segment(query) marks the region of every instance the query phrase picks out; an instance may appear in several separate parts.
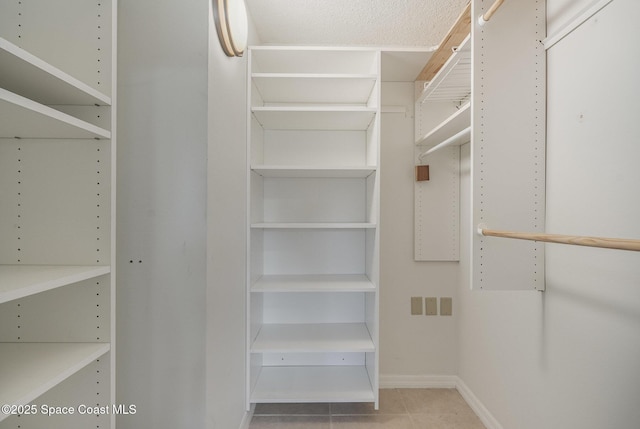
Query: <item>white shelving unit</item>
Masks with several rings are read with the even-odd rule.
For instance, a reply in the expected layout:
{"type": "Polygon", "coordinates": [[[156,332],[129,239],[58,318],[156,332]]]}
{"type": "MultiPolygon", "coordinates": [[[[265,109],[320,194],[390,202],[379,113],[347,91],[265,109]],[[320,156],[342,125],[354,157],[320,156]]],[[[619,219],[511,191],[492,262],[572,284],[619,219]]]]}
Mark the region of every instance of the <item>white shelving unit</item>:
{"type": "MultiPolygon", "coordinates": [[[[105,406],[115,403],[115,257],[115,95],[115,34],[116,2],[108,0],[96,3],[73,0],[61,0],[54,4],[44,1],[29,2],[7,1],[0,8],[0,403],[16,405],[54,403],[70,406],[89,402],[105,406]]],[[[47,426],[51,428],[84,428],[90,422],[77,416],[49,419],[45,416],[0,414],[0,428],[47,426]]],[[[115,417],[111,415],[91,416],[91,427],[115,429],[115,417]]]]}
{"type": "Polygon", "coordinates": [[[373,49],[282,47],[250,48],[248,170],[250,218],[248,225],[249,266],[247,275],[248,309],[247,407],[260,402],[371,402],[378,403],[378,316],[380,79],[380,52],[373,49]]]}

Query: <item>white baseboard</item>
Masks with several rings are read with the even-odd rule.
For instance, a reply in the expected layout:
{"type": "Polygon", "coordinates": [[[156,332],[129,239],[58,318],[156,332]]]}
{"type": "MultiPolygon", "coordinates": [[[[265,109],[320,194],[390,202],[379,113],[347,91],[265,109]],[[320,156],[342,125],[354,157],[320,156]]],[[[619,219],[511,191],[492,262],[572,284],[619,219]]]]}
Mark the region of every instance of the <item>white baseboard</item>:
{"type": "Polygon", "coordinates": [[[252,404],[249,411],[245,413],[245,414],[240,424],[239,429],[248,429],[250,425],[255,409],[255,404],[252,404]]]}
{"type": "Polygon", "coordinates": [[[422,376],[408,375],[385,375],[381,374],[379,380],[380,388],[455,388],[457,385],[458,376],[446,376],[436,375],[430,376],[426,375],[422,376]]]}
{"type": "Polygon", "coordinates": [[[502,425],[498,421],[489,411],[473,392],[470,389],[458,376],[457,378],[457,390],[480,419],[487,429],[503,429],[502,425]]]}
{"type": "Polygon", "coordinates": [[[425,375],[421,376],[409,375],[381,375],[379,380],[380,388],[456,388],[467,403],[480,419],[487,429],[504,429],[498,421],[464,382],[457,376],[431,376],[425,375]]]}

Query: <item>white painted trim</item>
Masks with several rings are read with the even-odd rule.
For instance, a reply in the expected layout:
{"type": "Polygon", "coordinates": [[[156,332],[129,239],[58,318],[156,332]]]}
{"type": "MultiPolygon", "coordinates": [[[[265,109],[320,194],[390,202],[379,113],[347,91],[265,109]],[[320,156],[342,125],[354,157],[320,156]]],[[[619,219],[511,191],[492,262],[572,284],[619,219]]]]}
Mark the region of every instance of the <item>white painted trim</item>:
{"type": "Polygon", "coordinates": [[[456,388],[466,402],[480,419],[487,429],[503,429],[503,426],[498,421],[471,390],[459,377],[454,377],[457,379],[456,384],[456,388]]]}
{"type": "Polygon", "coordinates": [[[424,375],[420,376],[412,375],[390,375],[380,374],[380,388],[456,388],[458,379],[458,376],[448,375],[424,375]]]}
{"type": "Polygon", "coordinates": [[[254,414],[256,404],[252,404],[249,411],[245,413],[241,422],[239,426],[239,429],[249,429],[249,428],[252,418],[254,414]]]}

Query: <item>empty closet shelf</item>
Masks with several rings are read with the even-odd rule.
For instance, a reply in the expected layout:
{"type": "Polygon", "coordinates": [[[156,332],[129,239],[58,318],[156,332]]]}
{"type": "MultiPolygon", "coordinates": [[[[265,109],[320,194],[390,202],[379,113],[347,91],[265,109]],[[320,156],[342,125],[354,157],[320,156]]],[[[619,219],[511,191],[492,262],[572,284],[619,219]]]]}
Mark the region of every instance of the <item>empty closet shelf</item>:
{"type": "Polygon", "coordinates": [[[251,394],[250,402],[294,403],[299,402],[374,402],[374,395],[370,380],[365,366],[300,366],[298,367],[262,367],[255,386],[251,394]]]}
{"type": "Polygon", "coordinates": [[[6,302],[49,290],[64,286],[110,273],[110,266],[64,266],[42,265],[0,265],[0,303],[6,302]]]}
{"type": "Polygon", "coordinates": [[[370,97],[377,78],[376,74],[348,74],[276,73],[252,73],[252,79],[265,103],[312,103],[316,104],[325,103],[366,104],[370,97]]]}
{"type": "Polygon", "coordinates": [[[1,132],[0,137],[5,138],[59,138],[98,139],[103,138],[108,139],[112,136],[110,132],[87,122],[1,88],[0,89],[0,128],[1,132]]]}
{"type": "Polygon", "coordinates": [[[365,130],[369,128],[377,111],[375,108],[355,106],[313,106],[283,107],[279,106],[253,107],[252,113],[264,129],[299,130],[365,130]]]}
{"type": "Polygon", "coordinates": [[[375,347],[365,323],[322,323],[320,324],[266,324],[262,326],[256,339],[252,345],[251,351],[255,353],[265,352],[278,353],[335,352],[375,352],[375,347]]]}
{"type": "Polygon", "coordinates": [[[41,103],[46,104],[69,105],[110,105],[112,101],[109,97],[27,51],[0,37],[0,64],[2,64],[2,73],[0,77],[0,87],[41,103]]]}
{"type": "Polygon", "coordinates": [[[318,223],[290,223],[256,223],[251,225],[252,228],[261,229],[371,229],[376,228],[376,223],[354,222],[348,222],[344,223],[340,222],[318,223]]]}
{"type": "Polygon", "coordinates": [[[362,274],[342,275],[337,274],[335,275],[265,275],[259,278],[252,287],[250,292],[277,293],[300,292],[374,292],[376,287],[366,275],[362,274]]]}
{"type": "MultiPolygon", "coordinates": [[[[110,344],[94,343],[0,343],[0,398],[0,404],[8,404],[23,405],[29,403],[106,353],[110,350],[110,344]]],[[[0,413],[0,421],[4,419],[10,415],[0,413]]]]}
{"type": "Polygon", "coordinates": [[[264,165],[253,165],[251,170],[264,177],[287,178],[366,178],[378,169],[374,166],[287,166],[264,165]]]}

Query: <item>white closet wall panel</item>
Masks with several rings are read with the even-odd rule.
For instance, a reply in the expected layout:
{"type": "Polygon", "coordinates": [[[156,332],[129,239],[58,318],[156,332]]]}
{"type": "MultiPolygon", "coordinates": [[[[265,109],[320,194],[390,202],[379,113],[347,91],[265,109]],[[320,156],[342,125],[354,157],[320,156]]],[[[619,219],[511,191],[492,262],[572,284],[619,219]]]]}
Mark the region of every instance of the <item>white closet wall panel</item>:
{"type": "Polygon", "coordinates": [[[429,181],[414,182],[414,260],[419,261],[459,261],[459,198],[460,150],[457,145],[439,150],[428,155],[423,160],[424,164],[429,165],[429,181]]]}
{"type": "Polygon", "coordinates": [[[0,263],[91,265],[108,265],[110,261],[111,154],[109,141],[81,140],[20,140],[12,139],[3,141],[0,145],[0,165],[3,171],[1,217],[11,221],[0,223],[1,237],[6,237],[5,245],[0,246],[0,263]]]}

